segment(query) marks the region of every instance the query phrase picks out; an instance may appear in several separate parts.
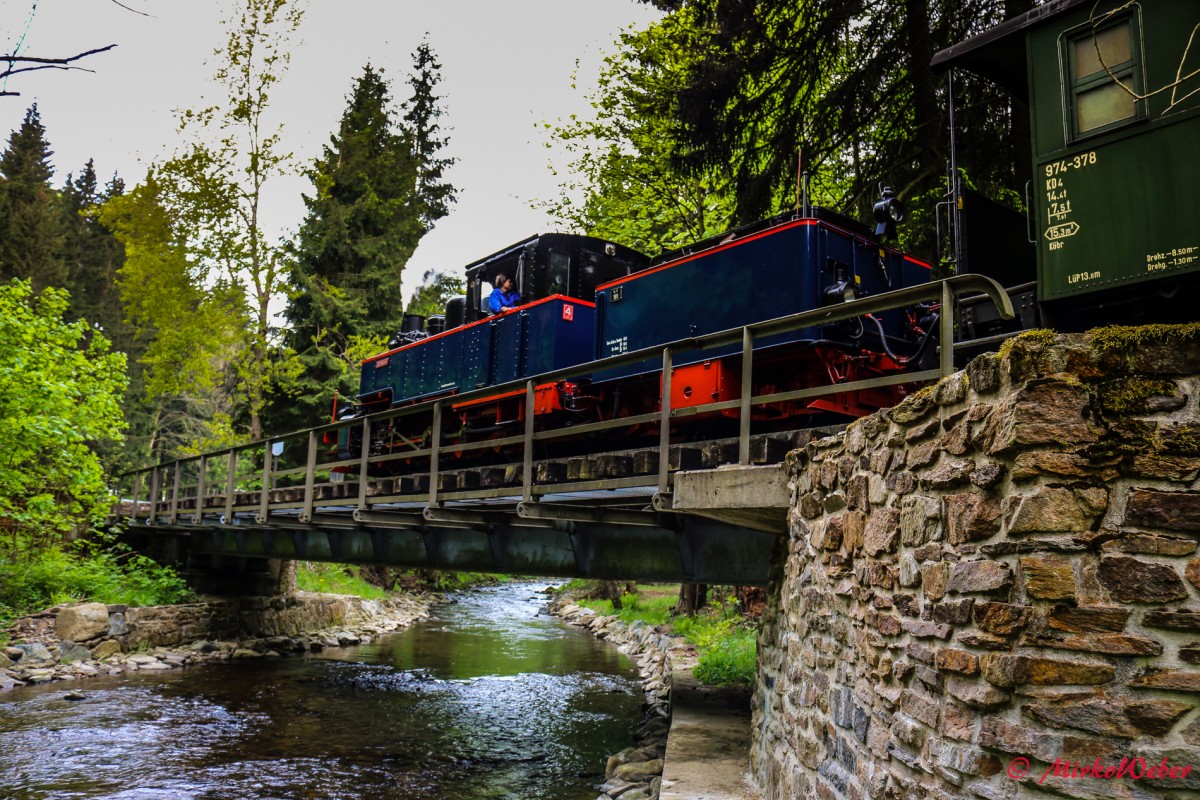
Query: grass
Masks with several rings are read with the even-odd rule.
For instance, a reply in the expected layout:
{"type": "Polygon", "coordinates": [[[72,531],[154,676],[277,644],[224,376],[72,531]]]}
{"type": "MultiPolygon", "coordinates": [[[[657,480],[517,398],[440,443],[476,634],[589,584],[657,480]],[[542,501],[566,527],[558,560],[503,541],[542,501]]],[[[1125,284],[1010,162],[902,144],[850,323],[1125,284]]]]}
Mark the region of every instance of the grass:
{"type": "Polygon", "coordinates": [[[366,581],[355,568],[334,564],[307,562],[302,562],[298,565],[296,580],[298,588],[303,591],[357,596],[368,599],[382,599],[388,596],[387,591],[366,581]]]}
{"type": "Polygon", "coordinates": [[[739,615],[735,598],[725,587],[713,587],[709,594],[709,605],[693,617],[673,615],[679,591],[679,584],[663,585],[641,585],[637,594],[623,594],[621,610],[615,610],[610,600],[579,600],[579,605],[590,608],[602,615],[615,615],[627,624],[637,621],[668,627],[673,634],[683,637],[696,647],[698,661],[693,673],[697,680],[713,685],[744,685],[753,681],[756,665],[756,628],[739,615]]]}

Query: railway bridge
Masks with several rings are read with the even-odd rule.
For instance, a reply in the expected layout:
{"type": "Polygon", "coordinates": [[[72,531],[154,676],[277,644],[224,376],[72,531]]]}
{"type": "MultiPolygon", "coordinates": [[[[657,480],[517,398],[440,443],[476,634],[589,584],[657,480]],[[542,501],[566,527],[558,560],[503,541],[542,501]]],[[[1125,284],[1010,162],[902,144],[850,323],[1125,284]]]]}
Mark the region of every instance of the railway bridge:
{"type": "MultiPolygon", "coordinates": [[[[536,429],[534,413],[523,414],[524,430],[479,442],[441,442],[442,414],[449,405],[503,392],[524,393],[525,410],[535,408],[534,381],[489,387],[162,464],[124,474],[111,518],[140,549],[214,574],[286,559],[549,576],[765,585],[774,544],[785,530],[790,494],[781,465],[786,453],[836,429],[754,431],[752,421],[754,407],[898,385],[913,387],[947,376],[955,368],[954,322],[967,309],[985,308],[1001,320],[1014,317],[1010,300],[1000,285],[982,276],[965,275],[613,357],[598,363],[605,368],[654,359],[662,362],[662,400],[656,413],[553,429],[536,429]],[[941,301],[938,367],[867,380],[759,395],[752,394],[754,340],[929,301],[941,301]],[[741,392],[737,399],[672,409],[672,363],[687,352],[740,345],[741,392]],[[412,414],[428,421],[429,438],[374,452],[366,446],[358,458],[340,461],[328,441],[352,433],[367,443],[394,418],[412,414]],[[672,442],[672,425],[692,415],[727,412],[737,420],[737,436],[696,442],[672,442]],[[657,443],[614,449],[613,439],[634,427],[657,429],[657,443]],[[573,451],[553,456],[555,444],[570,441],[573,451]]],[[[537,377],[540,383],[573,378],[599,368],[595,362],[537,377]]]]}

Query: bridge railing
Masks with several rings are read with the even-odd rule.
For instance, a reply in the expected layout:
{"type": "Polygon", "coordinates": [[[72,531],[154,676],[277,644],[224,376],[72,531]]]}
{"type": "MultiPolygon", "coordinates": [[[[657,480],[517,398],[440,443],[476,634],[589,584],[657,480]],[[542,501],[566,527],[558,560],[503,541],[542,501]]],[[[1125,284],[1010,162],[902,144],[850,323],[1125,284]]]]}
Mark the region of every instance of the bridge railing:
{"type": "Polygon", "coordinates": [[[372,467],[401,460],[413,466],[406,474],[421,477],[427,496],[423,519],[436,520],[446,502],[517,497],[527,504],[545,494],[639,487],[655,487],[654,506],[661,509],[670,507],[671,476],[669,458],[672,421],[698,414],[737,410],[739,419],[738,462],[749,464],[753,407],[934,380],[952,373],[954,366],[953,336],[956,301],[968,296],[986,295],[1004,320],[1014,316],[1010,299],[999,283],[980,275],[961,275],[887,293],[630,352],[540,375],[535,380],[541,385],[653,359],[661,360],[661,403],[656,412],[559,428],[535,429],[535,382],[522,380],[449,395],[347,421],[341,421],[124,473],[117,487],[118,498],[127,484],[132,492],[114,508],[114,516],[148,524],[191,522],[199,525],[206,515],[220,515],[223,524],[232,524],[236,514],[253,514],[258,524],[266,524],[273,511],[289,511],[299,523],[314,523],[322,506],[354,507],[356,519],[364,518],[373,504],[413,503],[423,493],[372,491],[369,478],[372,467]],[[930,301],[940,301],[939,368],[753,396],[753,342],[766,337],[860,317],[930,301]],[[554,439],[628,428],[637,425],[657,426],[659,434],[657,474],[565,483],[533,480],[535,446],[554,439]],[[741,393],[737,399],[678,408],[671,405],[672,365],[678,353],[741,344],[741,393]],[[524,427],[522,433],[472,442],[441,442],[445,408],[499,395],[522,395],[524,427]],[[447,455],[520,447],[520,485],[441,492],[438,481],[447,455]],[[358,475],[354,497],[321,498],[317,497],[317,478],[338,472],[358,475]],[[324,439],[357,429],[361,447],[357,457],[339,460],[324,439]],[[397,433],[393,421],[412,417],[429,423],[425,434],[408,439],[397,433]],[[388,452],[370,451],[374,432],[390,437],[388,452]]]}

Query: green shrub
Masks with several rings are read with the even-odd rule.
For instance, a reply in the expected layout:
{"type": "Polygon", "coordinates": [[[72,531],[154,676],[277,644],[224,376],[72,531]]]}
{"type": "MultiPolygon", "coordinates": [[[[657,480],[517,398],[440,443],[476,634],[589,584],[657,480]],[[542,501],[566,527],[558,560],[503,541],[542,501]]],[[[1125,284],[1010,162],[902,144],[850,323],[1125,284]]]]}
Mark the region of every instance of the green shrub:
{"type": "Polygon", "coordinates": [[[722,685],[747,684],[753,681],[756,667],[756,632],[748,629],[734,629],[708,646],[700,649],[697,665],[693,671],[694,678],[704,683],[722,685]]]}
{"type": "Polygon", "coordinates": [[[14,563],[0,558],[0,626],[14,618],[55,604],[82,601],[139,606],[173,604],[191,599],[193,594],[184,580],[171,569],[150,559],[113,546],[101,549],[88,544],[67,550],[56,547],[24,554],[20,562],[14,563]]]}

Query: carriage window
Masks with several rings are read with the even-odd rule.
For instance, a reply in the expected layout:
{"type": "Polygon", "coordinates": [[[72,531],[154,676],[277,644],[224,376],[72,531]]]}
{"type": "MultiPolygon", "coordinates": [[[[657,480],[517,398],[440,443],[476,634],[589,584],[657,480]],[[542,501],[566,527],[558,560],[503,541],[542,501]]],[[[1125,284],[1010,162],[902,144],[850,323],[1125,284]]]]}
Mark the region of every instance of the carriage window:
{"type": "Polygon", "coordinates": [[[1136,27],[1134,17],[1130,16],[1116,24],[1095,31],[1090,27],[1080,35],[1068,39],[1069,88],[1072,127],[1075,138],[1105,130],[1110,127],[1143,116],[1143,105],[1133,94],[1141,90],[1136,27]]]}
{"type": "Polygon", "coordinates": [[[567,253],[551,250],[549,257],[549,264],[547,290],[547,295],[568,294],[569,258],[567,253]]]}

